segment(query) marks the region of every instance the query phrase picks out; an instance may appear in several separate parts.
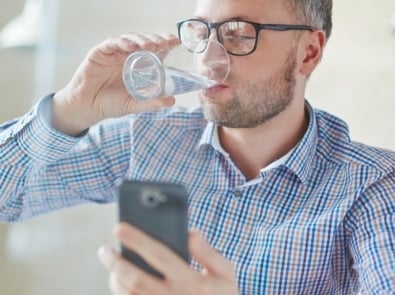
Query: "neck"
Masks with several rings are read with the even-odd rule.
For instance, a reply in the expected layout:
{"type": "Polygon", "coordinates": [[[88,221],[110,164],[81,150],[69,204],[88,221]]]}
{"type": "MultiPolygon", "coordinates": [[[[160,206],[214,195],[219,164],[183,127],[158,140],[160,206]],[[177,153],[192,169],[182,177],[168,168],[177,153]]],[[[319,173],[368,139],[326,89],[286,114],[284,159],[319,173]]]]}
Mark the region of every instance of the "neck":
{"type": "Polygon", "coordinates": [[[219,127],[219,136],[222,147],[227,151],[235,164],[247,179],[253,179],[258,175],[260,170],[269,164],[285,155],[288,152],[300,141],[306,131],[308,123],[305,113],[304,100],[298,100],[295,99],[284,111],[265,123],[253,128],[233,128],[219,127]]]}

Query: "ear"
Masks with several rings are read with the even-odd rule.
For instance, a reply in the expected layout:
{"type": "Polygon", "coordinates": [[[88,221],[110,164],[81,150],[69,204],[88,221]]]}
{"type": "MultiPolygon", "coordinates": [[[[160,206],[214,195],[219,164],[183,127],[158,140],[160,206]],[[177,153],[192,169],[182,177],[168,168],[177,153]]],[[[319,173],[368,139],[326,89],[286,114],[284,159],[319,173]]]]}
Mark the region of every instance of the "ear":
{"type": "Polygon", "coordinates": [[[305,76],[310,75],[319,63],[321,59],[323,51],[326,41],[325,33],[321,30],[317,30],[306,35],[303,38],[301,51],[302,59],[302,64],[300,69],[300,73],[305,76]]]}

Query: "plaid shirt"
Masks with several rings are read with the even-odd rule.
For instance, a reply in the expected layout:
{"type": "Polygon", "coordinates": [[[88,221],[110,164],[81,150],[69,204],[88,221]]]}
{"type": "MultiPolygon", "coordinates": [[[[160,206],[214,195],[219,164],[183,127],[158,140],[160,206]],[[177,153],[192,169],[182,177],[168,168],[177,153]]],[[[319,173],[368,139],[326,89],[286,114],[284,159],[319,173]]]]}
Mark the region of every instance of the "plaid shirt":
{"type": "MultiPolygon", "coordinates": [[[[44,115],[49,96],[22,118],[3,124],[0,128],[0,220],[11,222],[24,219],[59,208],[89,201],[102,203],[113,201],[115,196],[114,185],[120,179],[154,180],[184,183],[189,190],[189,221],[191,227],[199,228],[213,247],[234,263],[241,294],[352,294],[360,291],[364,294],[395,294],[395,156],[393,152],[367,146],[350,141],[346,123],[324,112],[314,109],[306,102],[310,120],[307,132],[294,149],[278,162],[262,170],[255,179],[247,181],[226,153],[220,148],[215,125],[207,122],[199,108],[188,110],[175,108],[118,119],[107,120],[93,127],[84,135],[79,138],[68,137],[50,128],[44,115]]],[[[192,266],[199,269],[197,263],[192,261],[192,266]]]]}

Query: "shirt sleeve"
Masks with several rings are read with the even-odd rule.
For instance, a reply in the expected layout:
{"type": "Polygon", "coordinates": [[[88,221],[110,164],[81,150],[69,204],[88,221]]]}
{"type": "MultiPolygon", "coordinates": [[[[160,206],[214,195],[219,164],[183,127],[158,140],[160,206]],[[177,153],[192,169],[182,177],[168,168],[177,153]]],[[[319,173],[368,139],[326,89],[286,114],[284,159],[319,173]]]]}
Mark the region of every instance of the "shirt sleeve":
{"type": "Polygon", "coordinates": [[[353,267],[358,274],[360,284],[362,288],[363,294],[392,294],[395,290],[395,174],[393,172],[384,178],[373,184],[363,193],[354,206],[350,218],[352,229],[350,243],[350,251],[354,261],[353,267]]]}
{"type": "Polygon", "coordinates": [[[29,112],[23,117],[7,122],[0,126],[0,221],[7,222],[13,222],[22,220],[57,209],[89,201],[98,202],[108,202],[114,200],[114,186],[118,179],[123,178],[128,168],[130,153],[130,123],[127,118],[107,120],[91,128],[79,137],[71,137],[59,132],[51,127],[47,118],[52,95],[44,98],[29,112]]]}

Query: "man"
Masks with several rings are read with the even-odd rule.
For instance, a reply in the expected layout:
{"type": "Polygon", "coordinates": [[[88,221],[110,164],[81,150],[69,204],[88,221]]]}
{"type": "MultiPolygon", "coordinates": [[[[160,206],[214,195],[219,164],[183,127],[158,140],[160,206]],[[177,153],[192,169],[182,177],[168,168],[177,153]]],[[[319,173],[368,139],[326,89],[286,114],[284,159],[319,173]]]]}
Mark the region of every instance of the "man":
{"type": "Polygon", "coordinates": [[[200,92],[201,108],[186,110],[173,107],[153,112],[148,111],[174,104],[174,98],[170,97],[141,102],[131,98],[123,87],[120,74],[123,62],[129,53],[141,49],[156,51],[174,46],[179,41],[172,36],[128,34],[107,40],[91,50],[68,85],[54,95],[44,98],[33,111],[21,119],[3,125],[0,140],[1,148],[0,157],[6,161],[1,172],[1,219],[9,221],[18,220],[61,207],[77,204],[85,201],[106,202],[113,200],[115,183],[121,178],[180,182],[186,185],[189,193],[189,208],[191,268],[168,249],[135,228],[120,223],[114,232],[121,242],[141,255],[166,277],[162,281],[144,273],[107,247],[100,248],[99,257],[110,272],[110,287],[115,294],[353,294],[361,290],[368,294],[391,294],[395,289],[395,153],[350,141],[345,123],[329,114],[312,108],[304,98],[307,80],[318,64],[331,29],[332,1],[221,0],[198,0],[194,17],[180,24],[179,31],[181,37],[217,38],[231,54],[231,74],[223,84],[200,92]],[[112,116],[119,118],[97,123],[112,116]]]}

